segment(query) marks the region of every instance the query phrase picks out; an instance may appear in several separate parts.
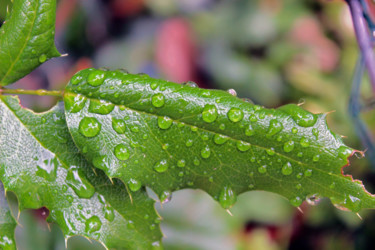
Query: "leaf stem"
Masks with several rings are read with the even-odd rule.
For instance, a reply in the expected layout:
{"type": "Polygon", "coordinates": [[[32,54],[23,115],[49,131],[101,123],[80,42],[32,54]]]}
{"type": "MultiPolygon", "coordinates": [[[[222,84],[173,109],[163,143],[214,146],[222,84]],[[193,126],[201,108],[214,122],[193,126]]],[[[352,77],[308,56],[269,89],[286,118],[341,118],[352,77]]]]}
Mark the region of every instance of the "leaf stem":
{"type": "Polygon", "coordinates": [[[63,91],[59,91],[55,90],[56,91],[51,91],[43,89],[35,90],[16,89],[12,89],[0,88],[0,95],[3,94],[12,94],[25,95],[29,95],[48,96],[53,96],[62,97],[63,93],[63,91]]]}

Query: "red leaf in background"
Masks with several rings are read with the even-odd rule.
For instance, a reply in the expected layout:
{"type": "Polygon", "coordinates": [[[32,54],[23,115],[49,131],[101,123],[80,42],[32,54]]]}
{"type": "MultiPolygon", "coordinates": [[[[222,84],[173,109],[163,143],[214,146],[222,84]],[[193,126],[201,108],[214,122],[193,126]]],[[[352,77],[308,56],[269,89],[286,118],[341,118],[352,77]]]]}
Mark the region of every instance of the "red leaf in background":
{"type": "Polygon", "coordinates": [[[157,33],[156,56],[156,60],[159,68],[166,78],[172,81],[179,82],[183,82],[195,80],[195,73],[196,69],[195,62],[195,45],[192,37],[193,35],[188,22],[181,18],[172,18],[174,19],[169,19],[164,22],[157,33]]]}
{"type": "Polygon", "coordinates": [[[115,17],[124,17],[138,14],[138,13],[144,9],[144,0],[112,0],[110,4],[112,12],[115,17]]]}

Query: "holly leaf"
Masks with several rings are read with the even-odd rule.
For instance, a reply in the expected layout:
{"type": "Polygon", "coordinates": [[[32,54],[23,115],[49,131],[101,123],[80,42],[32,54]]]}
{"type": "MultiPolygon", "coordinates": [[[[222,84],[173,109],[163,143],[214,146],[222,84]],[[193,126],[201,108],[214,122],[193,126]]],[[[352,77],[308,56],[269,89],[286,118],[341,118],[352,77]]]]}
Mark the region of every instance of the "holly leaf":
{"type": "Polygon", "coordinates": [[[12,214],[5,196],[5,192],[3,186],[3,185],[0,181],[0,248],[4,249],[5,250],[11,250],[16,249],[14,236],[15,230],[17,224],[12,214]]]}
{"type": "Polygon", "coordinates": [[[10,84],[25,76],[45,61],[51,58],[61,56],[54,44],[56,5],[56,0],[14,0],[11,12],[7,13],[7,17],[0,29],[0,85],[3,86],[10,84]]]}
{"type": "Polygon", "coordinates": [[[109,180],[101,170],[93,171],[93,167],[82,157],[72,141],[65,122],[62,104],[45,113],[37,114],[21,107],[17,99],[9,96],[0,96],[0,177],[6,190],[12,191],[17,195],[20,209],[47,207],[50,212],[47,221],[56,222],[61,228],[66,238],[76,235],[81,235],[99,241],[107,248],[122,249],[149,248],[153,245],[158,247],[161,234],[158,224],[160,220],[154,209],[154,201],[149,198],[144,189],[133,195],[131,200],[123,184],[118,180],[109,180]]]}
{"type": "Polygon", "coordinates": [[[327,126],[324,114],[313,114],[296,105],[288,105],[275,109],[266,109],[240,99],[224,91],[199,89],[192,84],[181,85],[162,80],[154,79],[142,74],[135,75],[119,71],[109,71],[86,69],[76,74],[65,89],[64,98],[67,123],[75,143],[89,161],[93,162],[94,166],[105,171],[108,176],[121,179],[135,195],[141,186],[150,186],[159,196],[161,201],[169,199],[171,192],[185,188],[198,188],[206,191],[225,208],[230,208],[235,202],[238,194],[250,190],[263,190],[276,193],[288,198],[293,206],[300,206],[305,199],[312,203],[321,197],[329,197],[336,206],[356,212],[363,208],[375,208],[375,198],[365,190],[362,183],[342,174],[342,168],[348,164],[348,159],[355,151],[344,145],[340,137],[330,131],[327,126]]]}

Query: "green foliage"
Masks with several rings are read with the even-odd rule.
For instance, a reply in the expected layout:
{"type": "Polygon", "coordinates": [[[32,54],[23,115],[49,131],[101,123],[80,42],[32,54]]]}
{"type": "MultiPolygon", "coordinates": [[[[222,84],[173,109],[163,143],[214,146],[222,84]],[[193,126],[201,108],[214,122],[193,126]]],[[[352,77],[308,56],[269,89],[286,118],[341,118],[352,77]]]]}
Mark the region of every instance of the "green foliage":
{"type": "Polygon", "coordinates": [[[2,183],[0,181],[0,248],[7,250],[9,250],[16,249],[14,236],[14,232],[16,225],[15,219],[13,217],[9,208],[2,183]]]}
{"type": "Polygon", "coordinates": [[[18,196],[20,210],[27,208],[38,208],[44,206],[50,210],[48,221],[57,223],[66,237],[81,235],[97,240],[109,248],[132,248],[139,247],[148,248],[153,244],[157,244],[161,237],[158,224],[160,220],[153,207],[154,201],[149,198],[143,189],[130,199],[123,184],[117,180],[110,181],[100,170],[93,171],[91,166],[79,153],[69,135],[61,105],[55,107],[48,112],[41,114],[36,114],[20,107],[17,99],[12,97],[0,96],[0,142],[0,177],[6,190],[12,191],[18,196]]]}
{"type": "Polygon", "coordinates": [[[56,0],[31,0],[27,1],[19,0],[14,0],[11,13],[7,13],[7,18],[0,29],[0,85],[4,86],[10,84],[23,77],[47,60],[51,58],[61,56],[54,45],[55,19],[56,0]]]}

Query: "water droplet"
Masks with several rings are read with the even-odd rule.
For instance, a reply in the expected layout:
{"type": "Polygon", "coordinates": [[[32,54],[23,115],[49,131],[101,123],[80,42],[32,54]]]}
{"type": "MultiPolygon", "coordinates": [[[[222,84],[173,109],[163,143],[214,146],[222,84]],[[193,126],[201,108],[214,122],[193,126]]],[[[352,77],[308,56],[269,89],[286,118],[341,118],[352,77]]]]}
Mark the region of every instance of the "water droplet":
{"type": "Polygon", "coordinates": [[[274,148],[269,148],[271,149],[267,149],[266,151],[268,155],[272,156],[276,153],[275,152],[274,148]]]}
{"type": "Polygon", "coordinates": [[[303,200],[299,197],[298,196],[296,197],[291,199],[290,201],[291,205],[294,205],[292,206],[298,207],[302,204],[303,200]]]}
{"type": "Polygon", "coordinates": [[[219,127],[220,130],[225,130],[226,127],[225,124],[220,124],[219,127]]]}
{"type": "Polygon", "coordinates": [[[89,75],[87,79],[88,84],[95,87],[98,86],[102,85],[104,81],[105,73],[103,71],[99,70],[93,70],[89,75]]]}
{"type": "Polygon", "coordinates": [[[251,122],[256,122],[257,121],[257,117],[255,115],[251,115],[249,119],[251,122]]]}
{"type": "Polygon", "coordinates": [[[316,162],[318,162],[320,158],[320,155],[314,155],[313,157],[313,161],[316,162]]]}
{"type": "Polygon", "coordinates": [[[235,96],[237,96],[237,92],[233,89],[228,89],[227,92],[233,96],[237,97],[235,96]]]}
{"type": "Polygon", "coordinates": [[[95,157],[94,157],[93,161],[93,165],[97,168],[101,169],[105,171],[109,170],[110,165],[107,158],[104,156],[97,156],[95,157]]]}
{"type": "Polygon", "coordinates": [[[317,118],[317,116],[303,109],[299,106],[294,104],[290,104],[280,107],[279,109],[290,115],[296,123],[300,126],[305,127],[309,127],[313,126],[316,122],[317,118]]]}
{"type": "Polygon", "coordinates": [[[188,139],[185,144],[187,147],[191,147],[193,144],[193,140],[189,139],[188,139]]]}
{"type": "Polygon", "coordinates": [[[251,136],[255,134],[255,132],[252,126],[250,125],[246,128],[245,133],[246,136],[251,136]]]}
{"type": "Polygon", "coordinates": [[[357,198],[357,197],[350,195],[348,195],[347,202],[346,201],[346,205],[352,212],[356,212],[355,213],[360,211],[362,207],[362,203],[361,199],[357,198]]]}
{"type": "Polygon", "coordinates": [[[304,147],[308,147],[310,144],[309,140],[307,138],[303,137],[302,137],[300,141],[301,146],[304,147]]]}
{"type": "Polygon", "coordinates": [[[317,205],[320,201],[321,200],[319,195],[317,194],[311,194],[313,195],[308,195],[306,198],[306,200],[308,204],[313,206],[317,205]]]}
{"type": "Polygon", "coordinates": [[[340,148],[338,150],[338,155],[341,159],[345,160],[350,156],[351,156],[353,152],[352,149],[351,149],[348,147],[344,146],[340,146],[340,148]]]}
{"type": "Polygon", "coordinates": [[[209,147],[207,146],[201,150],[201,154],[202,158],[206,159],[210,157],[211,153],[211,151],[209,147]]]}
{"type": "Polygon", "coordinates": [[[297,156],[300,158],[304,155],[303,154],[302,152],[298,152],[297,156]]]}
{"type": "Polygon", "coordinates": [[[101,125],[96,118],[92,117],[85,117],[80,121],[79,126],[79,130],[82,135],[86,137],[95,137],[101,130],[101,125]]]}
{"type": "Polygon", "coordinates": [[[304,175],[305,177],[309,177],[312,176],[312,170],[311,169],[307,169],[306,171],[305,169],[304,175]]]}
{"type": "Polygon", "coordinates": [[[112,121],[112,127],[114,130],[115,131],[119,134],[124,134],[125,132],[126,127],[125,122],[124,120],[115,118],[113,116],[112,121]]]}
{"type": "Polygon", "coordinates": [[[298,129],[294,127],[292,129],[292,133],[295,134],[298,132],[298,129]]]}
{"type": "Polygon", "coordinates": [[[141,182],[137,180],[132,178],[132,180],[131,178],[128,182],[128,186],[131,191],[135,192],[139,190],[141,188],[142,184],[141,182]]]}
{"type": "Polygon", "coordinates": [[[227,117],[228,115],[229,120],[233,122],[238,122],[242,120],[244,115],[242,111],[240,109],[236,108],[231,108],[228,112],[227,117]]]}
{"type": "Polygon", "coordinates": [[[82,75],[78,74],[76,74],[71,78],[70,83],[73,85],[78,85],[83,79],[82,75]]]}
{"type": "Polygon", "coordinates": [[[85,231],[90,234],[94,232],[99,231],[102,225],[102,223],[99,218],[98,216],[91,216],[85,223],[85,231]]]}
{"type": "Polygon", "coordinates": [[[283,175],[288,175],[292,174],[293,170],[293,168],[290,162],[288,162],[282,167],[282,171],[281,169],[283,175]]]}
{"type": "Polygon", "coordinates": [[[197,158],[196,157],[193,161],[193,163],[195,166],[199,166],[200,164],[200,160],[197,158]]]}
{"type": "Polygon", "coordinates": [[[168,203],[172,198],[172,192],[168,191],[163,191],[161,195],[160,196],[160,202],[163,204],[168,203]]]}
{"type": "Polygon", "coordinates": [[[264,174],[267,172],[267,167],[268,166],[264,165],[260,167],[259,166],[258,171],[259,173],[264,174]]]}
{"type": "Polygon", "coordinates": [[[285,143],[284,142],[283,150],[286,152],[291,152],[294,148],[294,141],[289,141],[285,143]]]}
{"type": "Polygon", "coordinates": [[[219,202],[220,204],[224,209],[228,209],[232,207],[236,201],[237,200],[237,196],[234,192],[231,187],[227,186],[225,186],[221,191],[219,195],[219,202]]]}
{"type": "Polygon", "coordinates": [[[163,129],[167,129],[170,128],[173,122],[174,121],[170,118],[166,116],[162,117],[158,117],[158,124],[159,128],[163,129]]]}
{"type": "Polygon", "coordinates": [[[66,95],[64,98],[65,107],[68,112],[75,113],[79,112],[85,105],[87,98],[79,94],[75,95],[66,95]]]}
{"type": "Polygon", "coordinates": [[[206,97],[210,97],[211,96],[211,92],[208,90],[202,90],[201,95],[201,96],[206,97]]]}
{"type": "Polygon", "coordinates": [[[55,181],[56,179],[56,177],[57,169],[60,164],[57,158],[49,158],[51,159],[46,159],[40,162],[38,162],[37,168],[36,175],[45,179],[48,181],[55,181]]]}
{"type": "Polygon", "coordinates": [[[228,142],[229,137],[219,134],[215,134],[214,138],[214,142],[219,145],[221,145],[225,143],[227,140],[228,142]]]}
{"type": "Polygon", "coordinates": [[[168,163],[166,159],[164,159],[158,162],[154,165],[154,169],[158,172],[161,173],[165,172],[168,168],[168,163]]]}
{"type": "Polygon", "coordinates": [[[296,189],[301,189],[302,187],[302,186],[299,182],[296,186],[296,189]]]}
{"type": "Polygon", "coordinates": [[[80,170],[74,168],[70,168],[68,172],[66,178],[66,182],[75,192],[79,197],[84,198],[91,198],[95,192],[95,189],[91,184],[84,176],[80,170]]]}
{"type": "Polygon", "coordinates": [[[41,54],[43,55],[40,55],[39,60],[40,63],[44,63],[47,59],[47,56],[45,54],[41,54]]]}
{"type": "Polygon", "coordinates": [[[215,105],[206,104],[204,108],[202,113],[202,117],[205,122],[210,123],[214,122],[217,119],[218,115],[217,109],[215,105]]]}
{"type": "Polygon", "coordinates": [[[158,84],[154,82],[155,83],[151,83],[150,86],[151,89],[154,90],[157,88],[158,84]]]}
{"type": "Polygon", "coordinates": [[[152,250],[162,250],[163,248],[160,242],[158,241],[154,241],[156,242],[153,242],[151,246],[152,248],[152,250]]]}
{"type": "Polygon", "coordinates": [[[114,220],[115,216],[114,209],[110,206],[106,205],[103,209],[104,211],[104,215],[105,219],[106,219],[111,222],[114,220]]]}
{"type": "Polygon", "coordinates": [[[115,106],[115,105],[109,102],[103,100],[99,100],[93,99],[90,102],[89,108],[88,110],[89,112],[104,115],[106,115],[112,112],[115,106]]]}
{"type": "Polygon", "coordinates": [[[272,119],[270,122],[269,128],[268,130],[268,134],[266,135],[271,136],[272,136],[278,133],[283,129],[283,125],[277,120],[276,119],[272,119]]]}
{"type": "Polygon", "coordinates": [[[198,87],[198,86],[195,82],[191,81],[190,81],[183,83],[183,85],[194,88],[198,87]]]}
{"type": "Polygon", "coordinates": [[[332,189],[334,189],[336,185],[335,182],[332,182],[329,187],[332,189]]]}
{"type": "Polygon", "coordinates": [[[202,134],[201,137],[203,141],[207,141],[209,139],[209,135],[207,134],[202,134]]]}
{"type": "Polygon", "coordinates": [[[130,220],[129,220],[127,224],[127,228],[130,229],[134,229],[135,227],[134,222],[130,220]]]}
{"type": "Polygon", "coordinates": [[[158,108],[163,106],[165,103],[165,98],[163,94],[159,93],[157,94],[156,94],[152,96],[152,101],[151,99],[152,104],[154,107],[158,107],[158,108]]]}
{"type": "Polygon", "coordinates": [[[181,167],[185,167],[186,163],[184,159],[182,159],[177,162],[177,166],[183,168],[181,167]]]}
{"type": "Polygon", "coordinates": [[[242,152],[244,152],[250,149],[251,145],[250,143],[242,141],[237,141],[236,146],[237,144],[237,149],[242,152]]]}
{"type": "Polygon", "coordinates": [[[318,139],[319,133],[319,132],[317,128],[313,128],[312,131],[312,132],[316,139],[318,139]]]}
{"type": "Polygon", "coordinates": [[[118,144],[114,149],[114,155],[120,160],[127,160],[130,156],[130,154],[127,147],[123,144],[118,144]]]}

